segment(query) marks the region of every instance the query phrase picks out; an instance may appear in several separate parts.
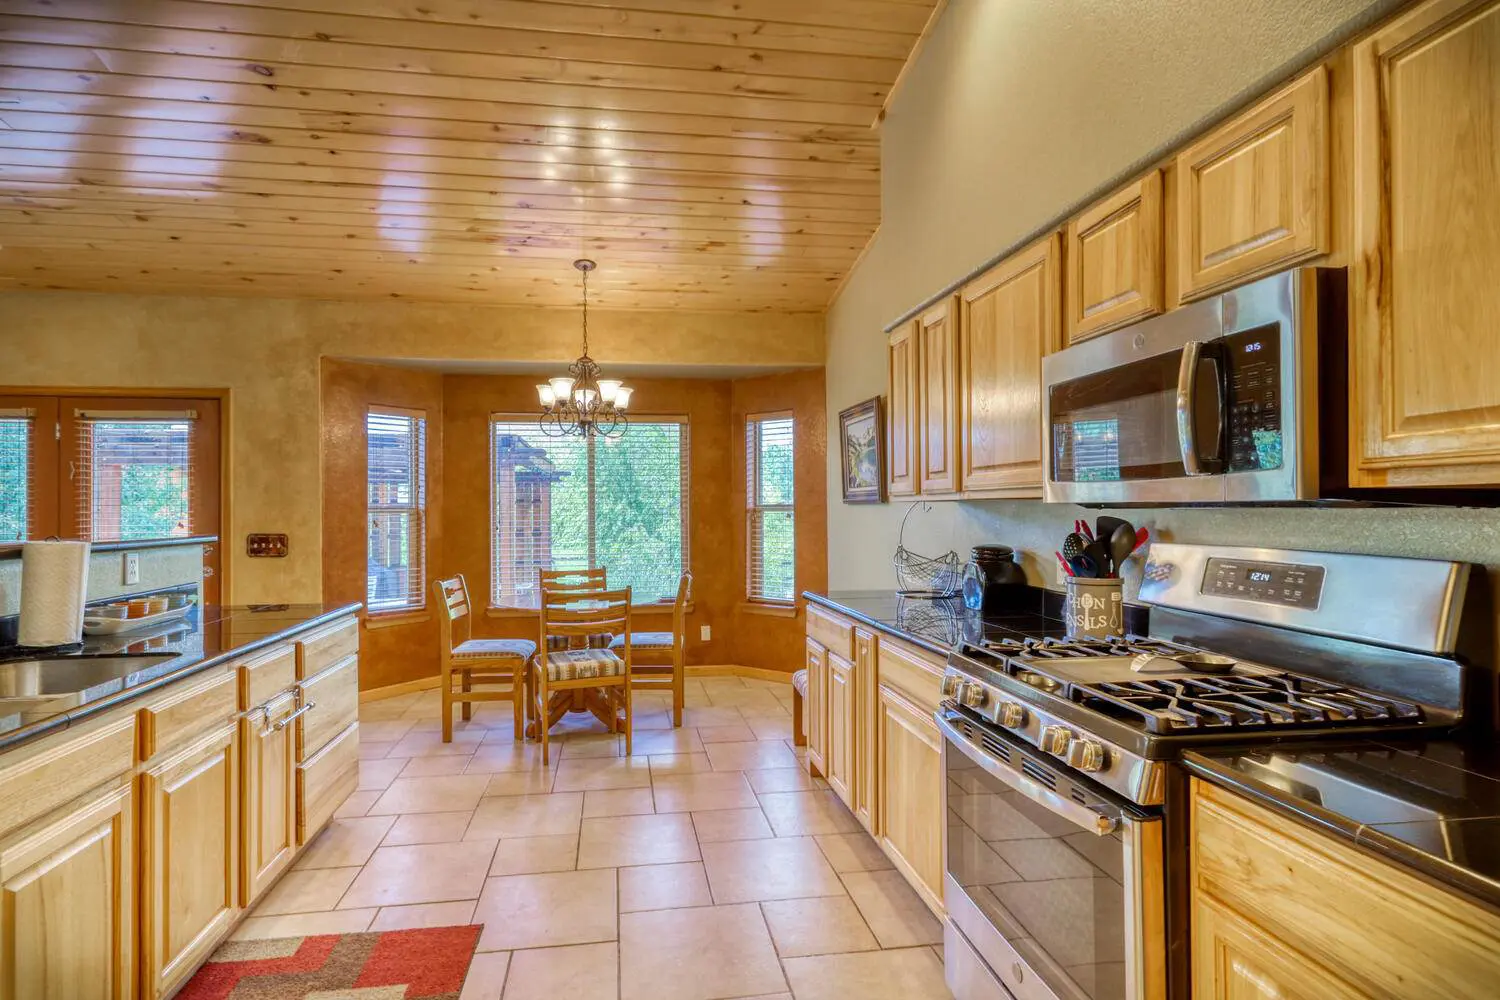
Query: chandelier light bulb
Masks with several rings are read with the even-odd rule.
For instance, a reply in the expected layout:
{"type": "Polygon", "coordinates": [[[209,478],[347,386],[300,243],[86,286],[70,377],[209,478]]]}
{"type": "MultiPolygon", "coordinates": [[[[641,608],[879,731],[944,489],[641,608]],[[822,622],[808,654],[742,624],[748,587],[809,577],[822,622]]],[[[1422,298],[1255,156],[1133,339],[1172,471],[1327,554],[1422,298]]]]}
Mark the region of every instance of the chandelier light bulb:
{"type": "Polygon", "coordinates": [[[550,384],[538,384],[536,387],[542,407],[550,409],[556,401],[556,396],[554,391],[550,384]]]}
{"type": "Polygon", "coordinates": [[[551,390],[556,400],[569,400],[575,380],[570,377],[554,377],[549,380],[551,390]]]}
{"type": "Polygon", "coordinates": [[[621,385],[615,391],[613,403],[616,410],[623,411],[627,409],[633,390],[631,387],[621,385]]]}
{"type": "Polygon", "coordinates": [[[617,394],[623,385],[623,381],[612,379],[601,379],[597,382],[600,401],[605,404],[614,404],[617,394]]]}
{"type": "Polygon", "coordinates": [[[579,259],[573,265],[582,275],[582,354],[568,367],[569,375],[556,377],[536,386],[542,411],[538,422],[541,430],[547,437],[570,436],[616,438],[624,433],[628,423],[625,413],[632,391],[618,379],[601,379],[599,365],[589,356],[587,277],[596,266],[592,260],[579,259]]]}

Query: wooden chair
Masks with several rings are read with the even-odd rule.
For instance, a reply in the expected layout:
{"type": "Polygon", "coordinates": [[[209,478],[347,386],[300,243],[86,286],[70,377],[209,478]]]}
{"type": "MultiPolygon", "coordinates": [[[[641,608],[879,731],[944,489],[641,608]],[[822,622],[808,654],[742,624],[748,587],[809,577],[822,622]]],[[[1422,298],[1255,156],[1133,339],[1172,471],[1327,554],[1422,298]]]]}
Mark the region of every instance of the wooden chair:
{"type": "MultiPolygon", "coordinates": [[[[673,697],[673,726],[681,727],[684,702],[686,609],[691,596],[692,574],[686,572],[681,575],[674,605],[672,632],[637,632],[629,637],[628,644],[632,657],[632,686],[636,689],[671,689],[673,697]]],[[[608,648],[618,651],[626,647],[627,639],[623,636],[614,636],[608,648]]]]}
{"type": "Polygon", "coordinates": [[[558,593],[582,593],[606,590],[606,570],[602,568],[588,569],[539,570],[540,590],[551,590],[558,593]]]}
{"type": "Polygon", "coordinates": [[[603,697],[611,732],[618,732],[619,713],[622,709],[627,757],[632,751],[631,668],[631,591],[629,587],[618,590],[599,590],[583,593],[545,589],[541,590],[539,642],[542,651],[534,657],[531,671],[533,702],[545,765],[549,760],[549,730],[568,709],[568,699],[554,709],[551,702],[552,693],[596,689],[603,697]],[[625,637],[626,643],[620,651],[595,645],[587,648],[567,648],[574,637],[596,637],[606,633],[625,637]]]}
{"type": "Polygon", "coordinates": [[[525,681],[528,665],[536,651],[536,643],[522,639],[472,639],[471,605],[465,579],[461,574],[450,579],[435,580],[433,585],[439,608],[440,677],[443,743],[452,742],[452,703],[460,701],[463,720],[471,719],[471,702],[508,700],[513,703],[515,740],[522,740],[524,732],[525,681]],[[475,682],[488,685],[503,683],[510,685],[504,690],[472,690],[475,682]],[[454,692],[454,673],[459,675],[462,690],[454,692]],[[462,638],[455,642],[455,631],[462,632],[462,638]]]}

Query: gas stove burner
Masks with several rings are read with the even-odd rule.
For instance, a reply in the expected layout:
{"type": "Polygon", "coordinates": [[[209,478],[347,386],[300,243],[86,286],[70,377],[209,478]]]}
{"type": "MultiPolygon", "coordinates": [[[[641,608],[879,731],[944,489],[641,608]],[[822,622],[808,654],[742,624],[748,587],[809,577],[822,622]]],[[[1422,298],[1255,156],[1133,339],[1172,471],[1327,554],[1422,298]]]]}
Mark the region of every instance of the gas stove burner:
{"type": "Polygon", "coordinates": [[[1103,639],[1065,639],[1059,638],[986,640],[983,645],[990,651],[1007,655],[1046,659],[1097,657],[1133,656],[1144,653],[1185,652],[1186,648],[1167,641],[1137,636],[1120,636],[1103,639]]]}

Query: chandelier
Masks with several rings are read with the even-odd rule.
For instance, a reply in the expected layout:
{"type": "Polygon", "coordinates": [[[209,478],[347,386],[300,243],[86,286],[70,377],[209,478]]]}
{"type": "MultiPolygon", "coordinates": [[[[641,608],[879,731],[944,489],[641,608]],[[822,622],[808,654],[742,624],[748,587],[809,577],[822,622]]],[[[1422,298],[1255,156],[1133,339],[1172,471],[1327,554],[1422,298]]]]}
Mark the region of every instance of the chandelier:
{"type": "Polygon", "coordinates": [[[627,424],[626,411],[633,390],[619,380],[598,378],[602,371],[588,353],[587,305],[587,277],[597,266],[593,260],[577,259],[572,264],[582,275],[582,306],[583,354],[568,367],[569,376],[559,376],[536,386],[542,411],[539,421],[542,430],[547,436],[618,437],[624,433],[627,424]]]}

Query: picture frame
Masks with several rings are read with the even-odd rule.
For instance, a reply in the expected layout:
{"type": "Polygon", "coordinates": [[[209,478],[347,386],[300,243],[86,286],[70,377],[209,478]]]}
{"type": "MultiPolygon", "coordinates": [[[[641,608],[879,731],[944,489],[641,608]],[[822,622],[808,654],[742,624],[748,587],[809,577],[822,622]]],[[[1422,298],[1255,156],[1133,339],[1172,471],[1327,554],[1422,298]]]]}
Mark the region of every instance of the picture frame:
{"type": "Polygon", "coordinates": [[[842,410],[839,414],[840,445],[843,502],[851,504],[873,504],[886,502],[886,456],[884,426],[883,397],[878,395],[842,410]]]}

